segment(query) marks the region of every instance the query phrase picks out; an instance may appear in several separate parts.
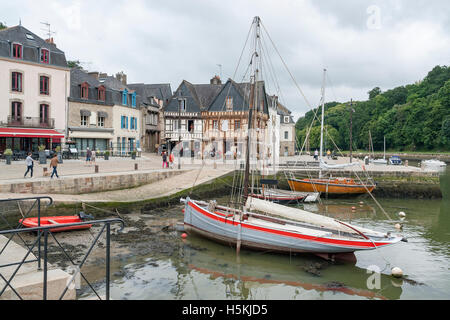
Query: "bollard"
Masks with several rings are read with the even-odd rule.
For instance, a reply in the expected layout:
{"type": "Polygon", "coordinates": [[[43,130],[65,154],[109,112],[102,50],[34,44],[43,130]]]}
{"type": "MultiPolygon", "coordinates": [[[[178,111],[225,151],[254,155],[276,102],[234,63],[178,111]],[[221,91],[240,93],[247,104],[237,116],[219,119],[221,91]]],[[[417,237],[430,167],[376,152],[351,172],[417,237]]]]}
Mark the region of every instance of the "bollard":
{"type": "Polygon", "coordinates": [[[135,170],[138,170],[138,164],[136,162],[134,168],[135,166],[135,170]]]}
{"type": "Polygon", "coordinates": [[[95,173],[98,173],[99,172],[99,168],[98,165],[95,165],[95,173]]]}

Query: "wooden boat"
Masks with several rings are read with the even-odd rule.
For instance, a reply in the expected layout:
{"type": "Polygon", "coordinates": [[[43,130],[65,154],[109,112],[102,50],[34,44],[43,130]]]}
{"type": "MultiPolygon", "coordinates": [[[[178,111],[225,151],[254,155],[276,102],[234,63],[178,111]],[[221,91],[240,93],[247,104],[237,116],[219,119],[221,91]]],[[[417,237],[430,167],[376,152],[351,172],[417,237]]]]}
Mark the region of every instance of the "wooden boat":
{"type": "Polygon", "coordinates": [[[321,193],[315,192],[299,192],[286,190],[276,189],[264,189],[260,188],[258,193],[251,194],[252,197],[269,201],[276,203],[284,204],[288,204],[302,202],[315,202],[319,197],[321,193]]]}
{"type": "MultiPolygon", "coordinates": [[[[228,206],[217,205],[216,201],[205,202],[188,198],[179,200],[184,204],[184,230],[188,233],[194,233],[206,238],[229,245],[235,245],[238,254],[242,246],[249,249],[287,253],[313,253],[327,259],[342,259],[355,261],[354,251],[370,250],[398,243],[404,238],[385,232],[379,232],[356,226],[328,217],[291,207],[252,197],[250,190],[250,167],[251,133],[254,128],[253,119],[253,112],[259,106],[255,106],[256,95],[259,91],[257,87],[262,82],[258,80],[258,68],[254,68],[250,83],[250,92],[248,104],[248,110],[246,149],[244,172],[243,179],[236,179],[237,183],[242,182],[242,190],[239,190],[237,201],[230,201],[228,206]]],[[[253,25],[255,29],[253,34],[260,38],[260,17],[255,17],[253,25]]],[[[251,55],[251,65],[258,66],[261,55],[257,53],[251,55]]],[[[233,189],[238,189],[237,184],[233,189]]]]}
{"type": "Polygon", "coordinates": [[[248,197],[247,205],[252,211],[245,212],[240,210],[218,205],[213,202],[209,203],[188,198],[180,200],[185,203],[184,214],[184,228],[187,233],[194,233],[215,241],[256,250],[268,250],[276,252],[291,253],[309,252],[317,254],[325,258],[334,259],[344,258],[356,251],[365,250],[370,250],[391,245],[401,241],[402,237],[394,236],[389,233],[382,233],[351,225],[328,217],[250,197],[248,197]],[[270,216],[255,211],[270,213],[270,216]]]}
{"type": "Polygon", "coordinates": [[[361,194],[371,192],[375,189],[376,185],[374,184],[364,184],[356,182],[354,179],[348,178],[340,178],[318,179],[295,179],[293,178],[288,180],[288,183],[291,189],[292,190],[302,192],[318,192],[332,194],[361,194]]]}
{"type": "MultiPolygon", "coordinates": [[[[62,216],[40,217],[40,226],[59,225],[62,227],[58,228],[52,228],[50,232],[58,232],[76,230],[90,229],[93,226],[90,224],[75,226],[64,227],[64,224],[70,224],[84,222],[84,221],[78,214],[73,216],[62,216]]],[[[30,228],[38,227],[38,217],[32,217],[30,218],[20,219],[19,222],[24,226],[30,228]]]]}

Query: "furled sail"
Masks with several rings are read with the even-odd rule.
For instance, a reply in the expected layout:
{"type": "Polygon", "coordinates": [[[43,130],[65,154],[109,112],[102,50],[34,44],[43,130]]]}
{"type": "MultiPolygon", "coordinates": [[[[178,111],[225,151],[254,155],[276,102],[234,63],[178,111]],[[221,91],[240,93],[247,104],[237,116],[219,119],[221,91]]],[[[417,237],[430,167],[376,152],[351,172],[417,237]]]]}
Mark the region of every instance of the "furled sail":
{"type": "Polygon", "coordinates": [[[349,224],[344,225],[332,218],[316,214],[296,208],[280,205],[267,201],[251,197],[247,197],[246,206],[250,210],[255,210],[297,221],[312,224],[317,226],[342,232],[357,233],[356,231],[346,226],[349,226],[363,233],[379,236],[384,236],[384,234],[367,229],[353,226],[349,224]]]}
{"type": "Polygon", "coordinates": [[[320,168],[325,170],[328,169],[341,169],[354,166],[358,166],[359,164],[359,162],[355,162],[343,164],[328,164],[321,159],[320,160],[320,168]]]}

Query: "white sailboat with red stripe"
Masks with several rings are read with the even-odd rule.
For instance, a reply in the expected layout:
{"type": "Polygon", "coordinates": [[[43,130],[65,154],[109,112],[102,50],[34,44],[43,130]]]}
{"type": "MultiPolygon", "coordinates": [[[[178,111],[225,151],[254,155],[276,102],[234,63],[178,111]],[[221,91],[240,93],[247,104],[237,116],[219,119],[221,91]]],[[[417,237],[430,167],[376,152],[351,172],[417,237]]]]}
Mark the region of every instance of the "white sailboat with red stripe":
{"type": "MultiPolygon", "coordinates": [[[[238,253],[241,248],[288,253],[314,253],[326,258],[348,258],[355,261],[354,251],[370,250],[395,244],[404,239],[400,236],[393,235],[389,233],[379,232],[356,226],[328,217],[291,207],[286,206],[255,197],[249,190],[250,180],[250,150],[260,150],[264,148],[252,148],[252,132],[254,120],[254,113],[259,111],[257,95],[259,91],[256,87],[259,83],[258,76],[261,67],[259,59],[260,55],[255,48],[250,65],[254,70],[254,74],[251,79],[251,86],[248,102],[248,125],[246,147],[245,169],[243,179],[237,178],[236,181],[242,181],[240,197],[237,204],[230,200],[230,206],[222,206],[213,201],[206,202],[188,198],[180,200],[185,204],[184,213],[184,228],[187,233],[194,233],[212,240],[235,246],[238,253]]],[[[256,28],[254,33],[258,42],[260,38],[260,18],[256,17],[252,25],[256,28]]],[[[255,159],[261,158],[258,154],[255,159]]]]}

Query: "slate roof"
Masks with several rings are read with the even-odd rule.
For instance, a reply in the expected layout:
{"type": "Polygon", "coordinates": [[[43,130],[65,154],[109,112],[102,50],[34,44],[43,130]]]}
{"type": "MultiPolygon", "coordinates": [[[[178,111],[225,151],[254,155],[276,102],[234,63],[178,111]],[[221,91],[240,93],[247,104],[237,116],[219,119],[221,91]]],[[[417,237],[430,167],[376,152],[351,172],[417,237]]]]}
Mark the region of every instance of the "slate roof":
{"type": "Polygon", "coordinates": [[[152,84],[136,83],[126,85],[133,90],[135,90],[137,94],[142,97],[143,102],[147,103],[151,103],[150,97],[154,97],[160,100],[166,101],[171,98],[172,92],[170,84],[152,84]]]}
{"type": "Polygon", "coordinates": [[[55,44],[48,43],[42,38],[20,25],[0,30],[0,56],[5,57],[12,58],[12,43],[20,43],[23,47],[23,60],[47,65],[51,65],[63,67],[67,67],[67,61],[64,52],[57,48],[55,44]],[[40,54],[39,50],[42,48],[48,49],[50,53],[50,59],[49,64],[40,63],[40,54]]]}
{"type": "MultiPolygon", "coordinates": [[[[233,97],[233,111],[247,111],[248,109],[251,86],[250,83],[237,83],[230,79],[229,79],[216,96],[208,108],[208,111],[226,111],[226,102],[225,104],[226,97],[233,97]]],[[[268,103],[265,91],[264,81],[259,81],[257,86],[258,90],[259,103],[257,105],[258,107],[263,106],[263,112],[268,114],[268,103]]]]}
{"type": "MultiPolygon", "coordinates": [[[[73,101],[112,105],[114,104],[118,105],[122,105],[122,91],[126,88],[129,94],[135,91],[122,84],[122,82],[110,76],[98,80],[94,77],[90,75],[85,71],[79,68],[71,68],[71,81],[70,100],[73,101]],[[85,82],[89,83],[89,100],[81,99],[81,92],[80,85],[85,82]],[[106,90],[106,100],[105,102],[97,100],[97,90],[102,84],[106,90]]],[[[136,97],[136,105],[138,108],[142,101],[141,97],[137,94],[136,97]]],[[[128,106],[131,106],[131,98],[127,99],[128,106]]]]}

